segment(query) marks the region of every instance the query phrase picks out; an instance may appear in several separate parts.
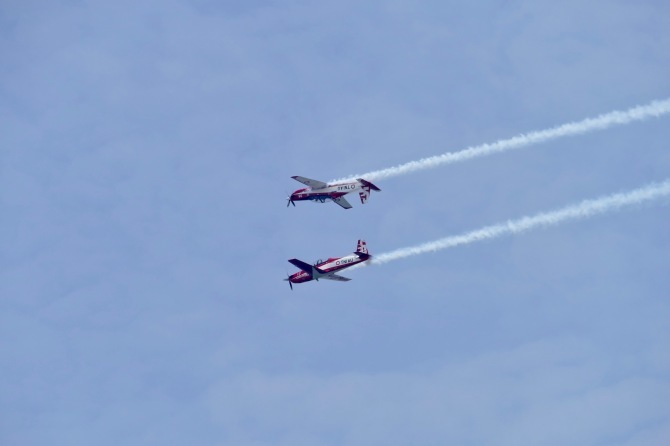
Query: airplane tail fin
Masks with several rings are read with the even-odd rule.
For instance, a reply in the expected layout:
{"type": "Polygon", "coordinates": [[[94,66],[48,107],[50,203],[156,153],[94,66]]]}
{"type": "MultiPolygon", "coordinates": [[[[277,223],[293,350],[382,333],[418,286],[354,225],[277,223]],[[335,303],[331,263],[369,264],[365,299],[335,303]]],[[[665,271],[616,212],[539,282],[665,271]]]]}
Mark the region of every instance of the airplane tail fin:
{"type": "Polygon", "coordinates": [[[364,185],[361,192],[359,192],[360,199],[362,204],[365,204],[367,201],[370,195],[370,188],[364,185]]]}
{"type": "Polygon", "coordinates": [[[360,178],[356,180],[362,184],[362,190],[359,194],[362,205],[366,203],[370,195],[371,190],[380,191],[382,190],[370,182],[360,178]]]}
{"type": "Polygon", "coordinates": [[[367,247],[366,242],[363,240],[358,240],[357,247],[355,253],[359,255],[368,256],[370,256],[367,247]]]}

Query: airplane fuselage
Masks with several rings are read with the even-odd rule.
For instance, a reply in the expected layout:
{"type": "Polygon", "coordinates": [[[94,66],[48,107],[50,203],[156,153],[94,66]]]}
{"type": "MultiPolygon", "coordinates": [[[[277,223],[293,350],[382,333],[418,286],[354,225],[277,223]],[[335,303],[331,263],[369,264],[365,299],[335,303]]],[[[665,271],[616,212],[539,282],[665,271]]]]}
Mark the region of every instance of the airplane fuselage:
{"type": "Polygon", "coordinates": [[[329,184],[321,181],[299,176],[293,176],[292,178],[306,185],[307,187],[294,191],[288,198],[287,203],[287,207],[291,204],[295,205],[295,201],[309,201],[325,203],[327,201],[332,201],[345,209],[351,209],[352,205],[343,196],[353,192],[358,192],[362,204],[366,203],[372,190],[377,191],[382,191],[377,186],[362,178],[351,181],[345,181],[338,183],[329,184]]]}
{"type": "Polygon", "coordinates": [[[315,267],[311,273],[304,271],[300,271],[290,276],[289,279],[292,283],[303,283],[313,280],[317,280],[321,277],[329,274],[337,272],[368,260],[372,257],[369,254],[355,253],[350,255],[339,258],[330,258],[324,261],[319,261],[314,264],[315,267]]]}

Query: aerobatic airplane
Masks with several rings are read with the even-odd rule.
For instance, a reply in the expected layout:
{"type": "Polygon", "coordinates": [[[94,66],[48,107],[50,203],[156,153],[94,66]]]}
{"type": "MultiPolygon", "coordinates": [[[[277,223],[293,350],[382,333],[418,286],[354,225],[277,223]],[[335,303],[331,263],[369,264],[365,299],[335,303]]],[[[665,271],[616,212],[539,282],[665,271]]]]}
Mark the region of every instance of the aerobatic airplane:
{"type": "Polygon", "coordinates": [[[292,290],[292,283],[301,283],[313,280],[326,279],[340,281],[347,281],[352,280],[334,273],[360,263],[367,261],[372,257],[368,252],[365,241],[359,239],[356,250],[353,254],[339,258],[329,258],[325,261],[319,260],[312,265],[297,259],[293,259],[287,260],[291,263],[302,270],[289,276],[284,280],[288,282],[292,290]]]}
{"type": "Polygon", "coordinates": [[[295,201],[302,201],[309,200],[323,203],[327,201],[332,201],[346,209],[350,209],[352,206],[343,196],[349,193],[358,192],[362,203],[365,204],[370,195],[371,190],[382,191],[378,187],[368,181],[360,178],[352,182],[348,182],[329,184],[320,181],[298,176],[291,177],[309,187],[297,190],[288,197],[287,207],[291,204],[295,205],[295,201]]]}

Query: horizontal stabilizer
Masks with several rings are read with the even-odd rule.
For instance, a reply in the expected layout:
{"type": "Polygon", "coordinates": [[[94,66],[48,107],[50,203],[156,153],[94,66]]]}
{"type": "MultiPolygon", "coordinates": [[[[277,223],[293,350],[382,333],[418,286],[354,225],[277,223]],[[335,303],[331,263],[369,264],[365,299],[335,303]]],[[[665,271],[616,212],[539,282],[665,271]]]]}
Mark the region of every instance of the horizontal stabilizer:
{"type": "Polygon", "coordinates": [[[365,186],[367,186],[376,191],[381,191],[381,189],[376,186],[372,183],[368,181],[361,178],[357,179],[357,180],[365,186]]]}

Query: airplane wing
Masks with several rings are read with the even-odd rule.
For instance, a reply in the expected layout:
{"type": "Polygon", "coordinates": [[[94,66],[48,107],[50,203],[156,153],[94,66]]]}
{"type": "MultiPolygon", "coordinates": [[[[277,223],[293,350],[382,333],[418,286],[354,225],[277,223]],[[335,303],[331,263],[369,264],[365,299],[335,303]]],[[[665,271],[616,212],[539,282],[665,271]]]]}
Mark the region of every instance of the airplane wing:
{"type": "Polygon", "coordinates": [[[320,277],[320,278],[325,279],[339,281],[348,281],[352,280],[352,279],[341,276],[333,273],[334,274],[325,275],[320,277]]]}
{"type": "Polygon", "coordinates": [[[291,263],[295,266],[308,273],[312,274],[312,265],[297,259],[290,259],[289,262],[291,263]]]}
{"type": "Polygon", "coordinates": [[[312,188],[313,189],[319,189],[327,187],[327,183],[325,183],[321,181],[315,180],[300,176],[292,176],[292,178],[312,188]]]}
{"type": "Polygon", "coordinates": [[[351,205],[343,196],[341,197],[339,197],[331,200],[345,209],[349,209],[353,207],[351,205]]]}

